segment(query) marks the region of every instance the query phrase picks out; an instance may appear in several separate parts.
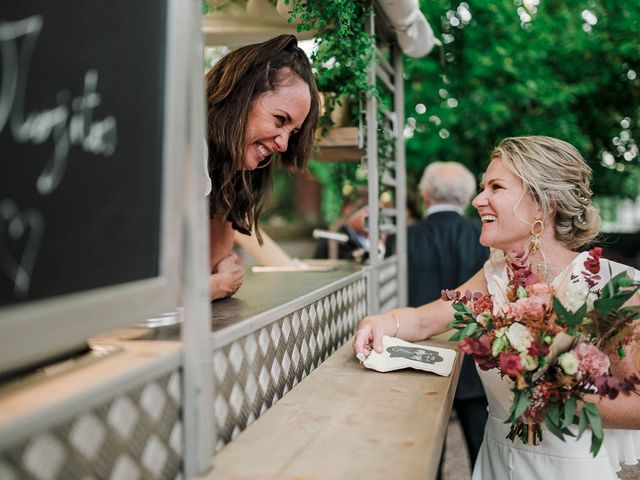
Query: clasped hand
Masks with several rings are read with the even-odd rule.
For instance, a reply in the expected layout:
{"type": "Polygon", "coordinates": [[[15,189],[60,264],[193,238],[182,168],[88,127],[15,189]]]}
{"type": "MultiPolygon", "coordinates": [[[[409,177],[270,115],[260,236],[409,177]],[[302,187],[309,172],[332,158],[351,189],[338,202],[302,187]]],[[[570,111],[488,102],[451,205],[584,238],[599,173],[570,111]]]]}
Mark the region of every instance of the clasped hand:
{"type": "Polygon", "coordinates": [[[242,284],[244,277],[244,270],[240,261],[236,254],[232,254],[220,261],[215,267],[213,272],[210,276],[210,280],[211,298],[214,300],[229,297],[236,293],[242,284]]]}

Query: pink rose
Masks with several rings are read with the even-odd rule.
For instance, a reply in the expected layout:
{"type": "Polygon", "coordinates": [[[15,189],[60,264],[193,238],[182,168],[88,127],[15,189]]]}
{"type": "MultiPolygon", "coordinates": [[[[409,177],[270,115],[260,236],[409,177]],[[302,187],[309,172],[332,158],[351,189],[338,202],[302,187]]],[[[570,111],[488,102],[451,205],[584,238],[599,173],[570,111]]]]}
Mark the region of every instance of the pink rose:
{"type": "Polygon", "coordinates": [[[554,293],[554,289],[549,284],[545,283],[536,283],[527,287],[527,291],[530,297],[537,297],[541,299],[545,305],[549,306],[552,305],[552,298],[554,293]]]}
{"type": "Polygon", "coordinates": [[[594,379],[607,374],[610,367],[610,361],[609,357],[592,344],[581,342],[573,349],[573,352],[579,360],[578,372],[583,375],[588,374],[594,379]]]}
{"type": "Polygon", "coordinates": [[[536,296],[537,297],[527,297],[519,299],[515,302],[507,304],[503,309],[503,312],[506,317],[518,321],[526,317],[539,320],[544,318],[546,310],[548,304],[541,298],[536,296]]]}

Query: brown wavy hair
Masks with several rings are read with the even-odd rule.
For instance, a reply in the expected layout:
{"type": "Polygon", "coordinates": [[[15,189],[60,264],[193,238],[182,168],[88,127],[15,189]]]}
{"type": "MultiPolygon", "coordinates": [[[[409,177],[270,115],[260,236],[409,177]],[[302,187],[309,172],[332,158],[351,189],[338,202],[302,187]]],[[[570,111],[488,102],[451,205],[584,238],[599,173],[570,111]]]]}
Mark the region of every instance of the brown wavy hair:
{"type": "Polygon", "coordinates": [[[220,213],[230,222],[235,230],[250,235],[252,228],[256,228],[257,238],[261,241],[257,225],[261,213],[270,199],[272,187],[273,164],[278,160],[288,169],[304,169],[312,150],[319,109],[319,97],[310,62],[303,50],[298,47],[296,37],[292,35],[281,35],[267,41],[240,48],[226,55],[205,76],[208,106],[208,170],[213,185],[209,200],[211,218],[220,213]],[[264,94],[291,83],[296,77],[302,79],[309,87],[311,99],[310,110],[299,131],[290,136],[287,150],[281,153],[273,152],[274,159],[268,166],[251,171],[243,170],[245,130],[251,103],[264,94]]]}

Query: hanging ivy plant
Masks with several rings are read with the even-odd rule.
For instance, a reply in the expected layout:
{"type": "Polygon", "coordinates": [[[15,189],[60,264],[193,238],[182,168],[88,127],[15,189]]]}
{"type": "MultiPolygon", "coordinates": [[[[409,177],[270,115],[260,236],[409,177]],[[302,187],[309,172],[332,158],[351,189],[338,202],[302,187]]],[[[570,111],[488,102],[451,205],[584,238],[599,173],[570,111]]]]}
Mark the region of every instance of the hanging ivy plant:
{"type": "MultiPolygon", "coordinates": [[[[288,22],[298,22],[297,29],[301,31],[317,30],[316,38],[317,48],[311,58],[319,90],[325,93],[325,110],[319,125],[324,128],[333,126],[330,116],[336,104],[348,98],[355,107],[362,93],[374,93],[374,87],[368,82],[367,70],[375,55],[375,38],[367,33],[366,26],[371,10],[370,2],[365,1],[343,0],[284,0],[285,4],[291,5],[291,15],[288,22]]],[[[356,107],[353,113],[358,114],[356,107]]]]}
{"type": "MultiPolygon", "coordinates": [[[[367,33],[366,26],[371,10],[370,2],[349,0],[284,0],[285,4],[292,6],[289,22],[298,22],[297,31],[317,30],[315,37],[317,47],[311,58],[319,90],[324,93],[324,109],[319,125],[324,131],[333,126],[331,115],[337,105],[341,105],[345,101],[351,102],[354,121],[359,114],[360,100],[366,93],[377,94],[374,87],[368,82],[367,73],[368,68],[375,56],[375,38],[367,33]]],[[[324,185],[321,205],[323,217],[330,224],[340,218],[346,197],[346,190],[366,187],[366,180],[357,164],[312,162],[310,166],[311,173],[324,185]]]]}

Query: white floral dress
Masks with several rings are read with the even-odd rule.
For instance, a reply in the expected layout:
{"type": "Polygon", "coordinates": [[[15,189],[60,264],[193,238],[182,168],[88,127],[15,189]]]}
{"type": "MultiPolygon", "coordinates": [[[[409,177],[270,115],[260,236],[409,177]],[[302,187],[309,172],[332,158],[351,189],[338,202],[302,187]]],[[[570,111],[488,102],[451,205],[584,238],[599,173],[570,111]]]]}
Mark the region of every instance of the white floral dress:
{"type": "MultiPolygon", "coordinates": [[[[478,369],[488,399],[489,413],[484,438],[473,473],[472,480],[548,480],[552,479],[615,480],[621,464],[636,464],[640,456],[640,430],[605,429],[605,437],[603,445],[595,459],[590,453],[591,436],[587,430],[579,441],[568,436],[564,442],[543,428],[544,439],[539,446],[527,446],[518,439],[514,442],[506,438],[509,431],[509,424],[505,424],[513,397],[511,390],[512,383],[506,376],[503,380],[496,369],[484,371],[478,369]]],[[[506,301],[506,288],[508,281],[504,253],[492,250],[492,255],[485,265],[484,269],[489,291],[494,296],[494,310],[498,311],[506,301]]],[[[578,255],[574,260],[552,283],[559,298],[564,301],[567,285],[572,273],[579,275],[588,254],[584,252],[578,255]]],[[[626,271],[637,280],[640,280],[640,271],[621,264],[601,259],[602,286],[611,278],[622,271],[626,271]]]]}

